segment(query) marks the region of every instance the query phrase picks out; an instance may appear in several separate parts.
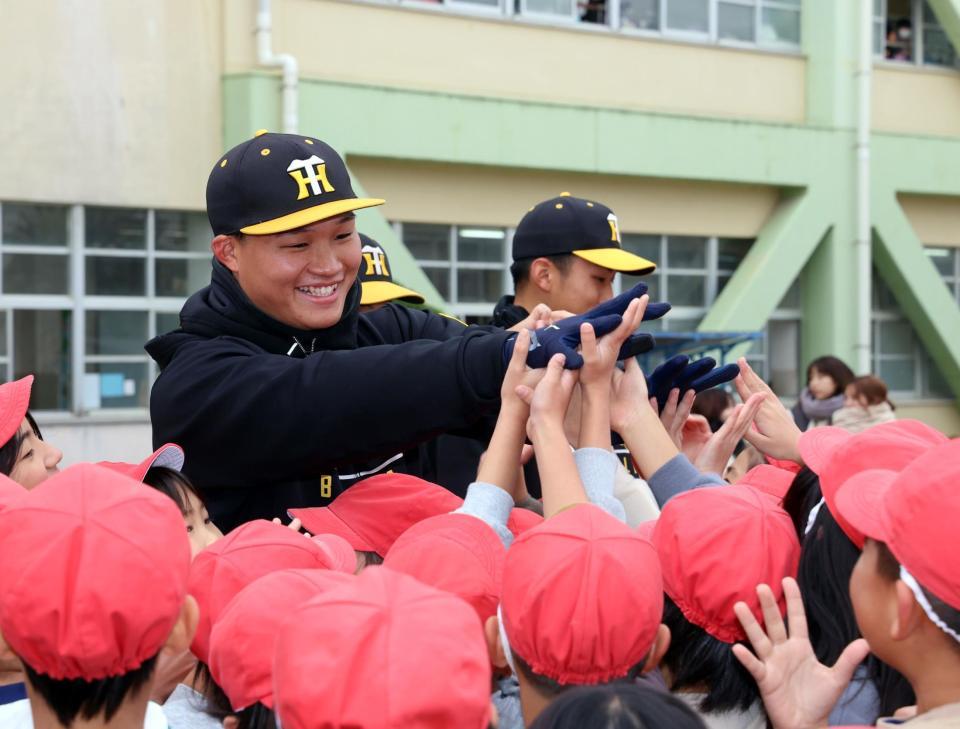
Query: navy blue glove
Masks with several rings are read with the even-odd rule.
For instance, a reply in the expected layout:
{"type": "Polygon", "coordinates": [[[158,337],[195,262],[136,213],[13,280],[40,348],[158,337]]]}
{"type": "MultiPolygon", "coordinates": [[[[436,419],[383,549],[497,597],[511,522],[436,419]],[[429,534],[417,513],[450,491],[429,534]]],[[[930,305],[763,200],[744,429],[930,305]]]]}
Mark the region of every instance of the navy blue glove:
{"type": "MultiPolygon", "coordinates": [[[[582,315],[582,319],[590,321],[599,317],[616,314],[622,316],[631,302],[647,293],[647,284],[640,282],[627,291],[600,304],[582,315]]],[[[651,350],[655,345],[655,340],[651,335],[644,333],[634,333],[624,342],[618,355],[618,361],[622,361],[651,350]]],[[[671,309],[671,304],[664,302],[656,302],[648,304],[643,317],[643,321],[653,320],[662,317],[671,309]]]]}
{"type": "Polygon", "coordinates": [[[656,397],[659,409],[663,409],[672,389],[679,389],[681,399],[690,389],[698,393],[733,380],[740,373],[737,364],[730,364],[715,369],[716,361],[710,357],[704,357],[692,363],[683,355],[677,355],[655,369],[652,375],[647,378],[649,397],[656,397]]]}
{"type": "MultiPolygon", "coordinates": [[[[583,364],[583,358],[576,350],[580,344],[580,325],[586,321],[591,324],[598,339],[616,329],[622,322],[622,315],[612,314],[587,321],[585,315],[566,318],[546,327],[535,330],[530,330],[531,342],[526,362],[527,366],[537,369],[545,367],[554,354],[561,353],[565,355],[564,369],[580,369],[583,364]]],[[[516,337],[512,337],[504,342],[503,354],[505,364],[511,358],[516,337]]]]}

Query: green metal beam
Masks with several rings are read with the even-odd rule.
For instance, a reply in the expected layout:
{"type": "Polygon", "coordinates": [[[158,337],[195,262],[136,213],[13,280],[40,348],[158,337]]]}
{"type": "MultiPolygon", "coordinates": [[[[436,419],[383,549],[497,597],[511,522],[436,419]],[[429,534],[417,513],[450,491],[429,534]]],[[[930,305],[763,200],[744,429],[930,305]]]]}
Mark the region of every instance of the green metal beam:
{"type": "Polygon", "coordinates": [[[930,259],[925,254],[922,245],[891,191],[885,190],[874,193],[874,264],[893,293],[898,303],[927,351],[941,372],[955,396],[960,400],[960,339],[957,335],[960,330],[960,310],[930,259]]]}
{"type": "Polygon", "coordinates": [[[927,0],[930,6],[940,24],[943,28],[955,49],[960,50],[960,0],[927,0]]]}

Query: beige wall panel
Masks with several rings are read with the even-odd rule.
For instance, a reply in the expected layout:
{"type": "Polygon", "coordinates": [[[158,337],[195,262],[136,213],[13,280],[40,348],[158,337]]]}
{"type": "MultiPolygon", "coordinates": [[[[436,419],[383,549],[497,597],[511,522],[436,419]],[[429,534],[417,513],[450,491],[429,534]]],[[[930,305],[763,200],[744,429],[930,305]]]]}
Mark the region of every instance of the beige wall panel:
{"type": "Polygon", "coordinates": [[[874,65],[873,82],[872,126],[878,131],[940,136],[960,136],[960,73],[943,69],[919,68],[906,64],[900,67],[890,64],[874,65]]]}
{"type": "Polygon", "coordinates": [[[941,196],[925,196],[900,194],[898,200],[918,237],[925,245],[960,247],[960,198],[941,196]]]}
{"type": "MultiPolygon", "coordinates": [[[[544,102],[798,123],[805,119],[805,62],[800,55],[787,55],[656,40],[586,28],[559,28],[500,18],[466,17],[443,11],[333,0],[275,0],[274,5],[274,51],[296,55],[303,77],[453,93],[544,102]]],[[[225,27],[227,72],[241,72],[255,65],[253,2],[228,4],[225,27]]]]}
{"type": "Polygon", "coordinates": [[[127,0],[5,2],[0,23],[0,60],[6,72],[0,76],[0,96],[3,100],[0,134],[5,143],[0,159],[0,199],[74,202],[203,209],[206,176],[221,150],[221,21],[219,0],[164,0],[160,2],[131,2],[127,0]]]}
{"type": "Polygon", "coordinates": [[[429,163],[416,163],[359,157],[350,157],[351,169],[369,193],[388,200],[383,212],[390,220],[513,226],[534,203],[566,191],[574,195],[598,200],[610,206],[617,213],[622,231],[742,237],[756,236],[778,201],[778,190],[768,187],[611,176],[429,163]]]}
{"type": "Polygon", "coordinates": [[[960,437],[960,412],[954,402],[947,402],[925,401],[913,402],[905,400],[900,400],[895,402],[897,407],[896,414],[899,419],[917,419],[939,430],[950,437],[960,437]]]}

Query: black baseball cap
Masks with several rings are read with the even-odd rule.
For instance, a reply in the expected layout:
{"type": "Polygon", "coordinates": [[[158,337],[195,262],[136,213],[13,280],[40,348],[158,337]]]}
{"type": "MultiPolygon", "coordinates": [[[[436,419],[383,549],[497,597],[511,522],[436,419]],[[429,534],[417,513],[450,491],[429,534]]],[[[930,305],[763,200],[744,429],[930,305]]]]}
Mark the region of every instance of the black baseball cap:
{"type": "Polygon", "coordinates": [[[637,275],[651,274],[656,268],[656,264],[635,254],[623,250],[617,218],[610,208],[600,203],[571,196],[567,191],[558,196],[537,204],[524,215],[513,234],[513,261],[556,255],[572,254],[606,269],[637,275]]]}
{"type": "Polygon", "coordinates": [[[318,139],[304,135],[272,133],[260,129],[254,137],[232,148],[217,161],[209,177],[206,192],[208,217],[215,236],[240,232],[253,235],[263,235],[283,232],[360,209],[384,204],[382,199],[358,198],[352,188],[350,177],[342,158],[333,148],[318,139]]]}
{"type": "Polygon", "coordinates": [[[376,241],[362,233],[360,234],[362,257],[358,276],[361,283],[361,305],[373,305],[398,300],[406,301],[410,303],[421,304],[425,303],[425,296],[394,282],[386,252],[376,241]]]}

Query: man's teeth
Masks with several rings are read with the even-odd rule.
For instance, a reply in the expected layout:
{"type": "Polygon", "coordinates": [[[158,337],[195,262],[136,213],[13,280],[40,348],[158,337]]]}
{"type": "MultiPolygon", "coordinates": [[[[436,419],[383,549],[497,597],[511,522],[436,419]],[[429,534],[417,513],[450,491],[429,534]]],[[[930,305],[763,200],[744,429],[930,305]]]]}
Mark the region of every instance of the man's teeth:
{"type": "Polygon", "coordinates": [[[299,287],[300,290],[312,296],[325,297],[334,293],[338,289],[338,284],[334,284],[334,285],[318,287],[299,287]]]}

